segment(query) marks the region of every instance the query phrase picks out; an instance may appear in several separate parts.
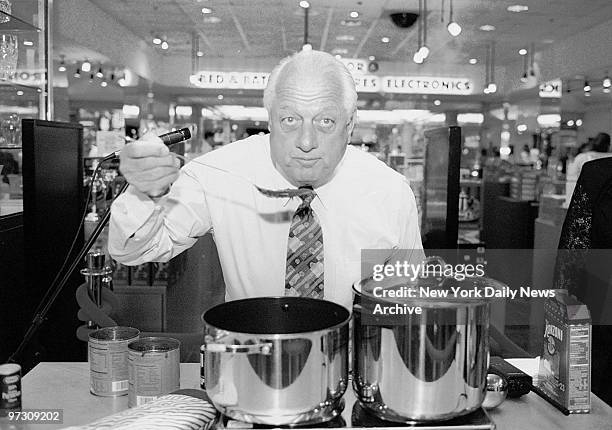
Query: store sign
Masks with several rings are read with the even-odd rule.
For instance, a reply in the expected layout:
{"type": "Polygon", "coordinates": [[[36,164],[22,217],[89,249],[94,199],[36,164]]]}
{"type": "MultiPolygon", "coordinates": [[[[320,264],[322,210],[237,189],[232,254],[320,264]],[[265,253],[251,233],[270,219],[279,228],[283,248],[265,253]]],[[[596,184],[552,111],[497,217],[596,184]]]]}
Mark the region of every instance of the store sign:
{"type": "Polygon", "coordinates": [[[562,94],[562,82],[559,78],[559,80],[555,80],[543,83],[539,85],[539,97],[546,98],[560,98],[562,94]]]}
{"type": "Polygon", "coordinates": [[[356,74],[363,74],[368,72],[368,67],[369,61],[361,59],[357,59],[341,58],[340,60],[351,73],[356,74]]]}
{"type": "Polygon", "coordinates": [[[264,89],[267,85],[270,73],[260,72],[228,72],[206,71],[202,71],[190,76],[190,83],[201,88],[218,89],[264,89]]]}
{"type": "MultiPolygon", "coordinates": [[[[360,72],[353,74],[357,92],[362,93],[386,93],[419,94],[462,95],[472,94],[474,85],[471,80],[462,78],[397,76],[384,76],[368,75],[360,72]]],[[[191,76],[189,80],[192,84],[201,88],[218,89],[265,89],[270,73],[261,72],[257,73],[251,72],[224,72],[202,71],[191,76]]],[[[360,67],[356,61],[353,67],[360,67]]],[[[353,60],[360,62],[364,60],[353,60]]]]}

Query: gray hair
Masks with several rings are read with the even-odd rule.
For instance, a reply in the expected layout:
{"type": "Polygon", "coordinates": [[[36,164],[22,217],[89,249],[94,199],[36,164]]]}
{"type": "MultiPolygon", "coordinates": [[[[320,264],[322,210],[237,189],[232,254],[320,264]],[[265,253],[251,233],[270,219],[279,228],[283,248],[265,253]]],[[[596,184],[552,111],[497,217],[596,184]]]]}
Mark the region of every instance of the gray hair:
{"type": "Polygon", "coordinates": [[[283,59],[272,71],[269,77],[267,86],[264,91],[263,102],[265,108],[271,115],[271,110],[276,94],[276,87],[278,79],[285,67],[289,64],[295,61],[310,61],[313,65],[317,65],[319,69],[324,73],[338,77],[342,88],[343,98],[343,104],[349,117],[355,112],[357,105],[357,94],[354,79],[344,64],[331,55],[323,51],[309,50],[303,50],[283,59]]]}

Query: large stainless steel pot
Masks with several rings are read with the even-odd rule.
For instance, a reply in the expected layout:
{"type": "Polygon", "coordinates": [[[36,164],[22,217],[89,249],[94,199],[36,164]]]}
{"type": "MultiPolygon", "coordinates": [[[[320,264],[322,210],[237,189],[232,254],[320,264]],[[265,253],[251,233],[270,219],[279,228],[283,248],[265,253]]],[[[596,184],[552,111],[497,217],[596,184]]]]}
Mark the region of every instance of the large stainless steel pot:
{"type": "Polygon", "coordinates": [[[213,307],[202,316],[205,324],[204,374],[207,393],[217,409],[228,417],[247,422],[274,425],[300,424],[325,421],[336,417],[342,410],[342,397],[348,383],[348,327],[350,312],[342,306],[327,301],[298,297],[264,297],[229,302],[213,307]]]}
{"type": "MultiPolygon", "coordinates": [[[[354,342],[353,387],[358,398],[364,407],[382,419],[399,422],[412,422],[448,419],[469,413],[480,407],[485,397],[489,354],[489,329],[490,299],[481,298],[457,299],[430,299],[415,293],[413,298],[380,298],[380,290],[375,294],[373,289],[377,284],[370,279],[354,285],[354,342]],[[375,315],[376,304],[392,309],[396,303],[403,309],[420,306],[423,312],[419,315],[380,315],[381,306],[375,315]]],[[[384,289],[398,289],[400,285],[416,292],[421,286],[450,291],[453,286],[468,290],[482,290],[486,287],[498,289],[503,285],[489,279],[473,278],[460,283],[451,278],[442,280],[428,279],[418,279],[414,282],[389,285],[384,289]]]]}

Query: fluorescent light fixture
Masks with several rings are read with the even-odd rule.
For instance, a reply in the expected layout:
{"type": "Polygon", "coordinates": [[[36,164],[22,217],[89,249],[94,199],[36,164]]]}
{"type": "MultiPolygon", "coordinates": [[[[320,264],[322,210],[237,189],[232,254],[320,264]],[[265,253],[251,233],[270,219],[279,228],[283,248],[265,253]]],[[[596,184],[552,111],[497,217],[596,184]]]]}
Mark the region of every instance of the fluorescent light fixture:
{"type": "Polygon", "coordinates": [[[344,55],[348,54],[348,50],[344,48],[334,48],[331,53],[334,55],[338,54],[339,55],[344,55]]]}
{"type": "Polygon", "coordinates": [[[478,63],[478,60],[475,58],[470,58],[468,62],[470,63],[468,64],[474,65],[478,63]]]}
{"type": "Polygon", "coordinates": [[[481,113],[461,113],[457,114],[457,123],[462,124],[482,124],[484,121],[484,115],[481,113]]]}
{"type": "Polygon", "coordinates": [[[336,37],[337,42],[338,41],[354,41],[355,39],[355,37],[351,35],[340,35],[336,37]]]}
{"type": "Polygon", "coordinates": [[[135,105],[123,105],[122,111],[125,118],[136,118],[139,116],[140,110],[139,106],[135,105]]]}
{"type": "Polygon", "coordinates": [[[455,37],[459,36],[462,30],[461,26],[457,23],[453,21],[448,24],[447,29],[450,35],[454,37],[455,37]]]}
{"type": "Polygon", "coordinates": [[[24,40],[23,43],[26,46],[32,46],[35,44],[32,41],[28,40],[24,40]]]}
{"type": "Polygon", "coordinates": [[[201,13],[204,14],[212,14],[213,12],[213,10],[209,8],[205,7],[204,6],[201,10],[201,13]]]}
{"type": "Polygon", "coordinates": [[[518,52],[519,54],[519,55],[523,56],[527,54],[527,49],[523,48],[521,48],[521,50],[520,48],[518,52]]]}
{"type": "Polygon", "coordinates": [[[85,60],[82,64],[81,66],[81,70],[84,72],[89,72],[91,69],[91,63],[89,61],[85,60]]]}
{"type": "Polygon", "coordinates": [[[529,10],[529,7],[525,5],[515,4],[516,5],[511,5],[507,7],[507,11],[517,13],[524,12],[529,10]]]}
{"type": "Polygon", "coordinates": [[[193,111],[191,106],[184,106],[180,105],[182,106],[176,106],[175,111],[176,115],[182,117],[189,117],[192,115],[193,111]]]}
{"type": "Polygon", "coordinates": [[[437,113],[435,114],[428,110],[414,109],[396,110],[358,110],[357,115],[361,124],[369,122],[389,124],[399,124],[403,122],[441,123],[445,122],[446,118],[444,113],[437,113]]]}
{"type": "Polygon", "coordinates": [[[381,38],[381,42],[384,43],[388,43],[390,42],[390,38],[385,36],[381,38]]]}
{"type": "Polygon", "coordinates": [[[559,127],[561,122],[561,115],[559,114],[542,114],[537,116],[537,122],[540,127],[559,127]]]}
{"type": "Polygon", "coordinates": [[[197,51],[196,54],[197,57],[201,57],[205,55],[204,54],[202,51],[197,51]]]}
{"type": "Polygon", "coordinates": [[[481,26],[478,28],[482,31],[495,31],[496,27],[495,26],[488,24],[486,24],[481,26]]]}

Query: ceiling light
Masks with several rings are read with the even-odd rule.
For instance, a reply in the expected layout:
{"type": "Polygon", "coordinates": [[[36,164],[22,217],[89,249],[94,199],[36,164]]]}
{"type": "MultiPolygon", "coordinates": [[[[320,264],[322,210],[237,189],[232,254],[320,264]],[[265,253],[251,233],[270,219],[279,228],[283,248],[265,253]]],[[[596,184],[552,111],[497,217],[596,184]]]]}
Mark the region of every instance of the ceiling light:
{"type": "Polygon", "coordinates": [[[517,130],[522,133],[523,132],[527,131],[527,125],[525,124],[520,124],[517,126],[517,130]]]}
{"type": "Polygon", "coordinates": [[[588,81],[585,80],[584,86],[583,90],[586,92],[590,92],[591,91],[591,87],[588,81]]]}
{"type": "Polygon", "coordinates": [[[581,119],[577,119],[575,123],[578,127],[582,126],[583,122],[581,119]]]}
{"type": "Polygon", "coordinates": [[[450,22],[447,27],[448,32],[454,37],[458,37],[462,30],[461,26],[457,23],[453,21],[454,22],[450,22]]]}
{"type": "Polygon", "coordinates": [[[372,55],[368,57],[369,61],[375,61],[375,57],[376,56],[372,55]]]}
{"type": "Polygon", "coordinates": [[[218,100],[223,100],[224,98],[225,97],[221,94],[220,94],[217,96],[218,100]]]}
{"type": "Polygon", "coordinates": [[[488,24],[486,24],[481,26],[478,28],[482,31],[493,31],[497,28],[495,26],[488,24]]]}
{"type": "Polygon", "coordinates": [[[197,57],[201,57],[205,55],[204,54],[202,51],[197,51],[196,54],[197,57]]]}
{"type": "Polygon", "coordinates": [[[162,42],[161,38],[157,37],[155,37],[152,42],[154,43],[152,44],[158,45],[162,43],[162,42]]]}
{"type": "Polygon", "coordinates": [[[361,26],[362,24],[360,20],[354,20],[348,19],[350,20],[341,20],[341,25],[349,27],[352,27],[361,26]]]}
{"type": "Polygon", "coordinates": [[[24,92],[21,90],[19,90],[16,92],[17,96],[23,96],[24,92]]]}
{"type": "Polygon", "coordinates": [[[413,56],[413,61],[417,64],[421,64],[424,62],[424,58],[422,56],[419,49],[419,51],[416,51],[413,56]]]}
{"type": "Polygon", "coordinates": [[[567,126],[572,127],[574,126],[574,121],[572,120],[568,120],[567,122],[567,126]]]}
{"type": "Polygon", "coordinates": [[[169,47],[169,43],[168,45],[167,41],[164,41],[161,43],[161,47],[163,50],[167,50],[169,47]]]}
{"type": "Polygon", "coordinates": [[[338,41],[354,41],[355,39],[355,37],[351,35],[340,35],[336,37],[337,42],[338,41]]]}
{"type": "Polygon", "coordinates": [[[349,15],[351,19],[352,18],[355,19],[359,17],[359,12],[355,11],[351,11],[349,15]]]}
{"type": "Polygon", "coordinates": [[[85,60],[82,64],[81,66],[81,70],[84,72],[89,72],[91,69],[91,63],[89,61],[85,60]]]}
{"type": "Polygon", "coordinates": [[[203,18],[203,22],[205,23],[212,24],[216,24],[222,21],[221,20],[219,17],[213,16],[206,16],[203,18]]]}
{"type": "Polygon", "coordinates": [[[32,46],[35,44],[32,41],[28,40],[24,40],[23,43],[26,46],[32,46]]]}
{"type": "Polygon", "coordinates": [[[102,81],[100,85],[102,86],[100,87],[107,87],[108,83],[106,81],[102,81]]]}
{"type": "Polygon", "coordinates": [[[520,81],[524,83],[528,82],[528,76],[526,72],[521,76],[520,81]]]}
{"type": "Polygon", "coordinates": [[[469,64],[474,65],[478,63],[478,60],[475,58],[470,58],[469,60],[469,64]]]}
{"type": "Polygon", "coordinates": [[[604,89],[606,88],[610,88],[612,86],[612,82],[610,78],[607,75],[603,80],[602,84],[604,89]]]}
{"type": "Polygon", "coordinates": [[[529,6],[516,4],[517,5],[511,5],[507,7],[507,11],[512,12],[518,13],[528,11],[528,7],[529,6]]]}
{"type": "Polygon", "coordinates": [[[435,102],[433,102],[435,106],[439,106],[441,105],[441,101],[437,99],[435,100],[433,101],[435,102]]]}
{"type": "Polygon", "coordinates": [[[92,83],[94,79],[95,75],[92,73],[91,72],[89,79],[89,83],[92,83]]]}
{"type": "Polygon", "coordinates": [[[204,6],[201,10],[201,13],[204,14],[212,14],[213,12],[213,10],[209,8],[205,7],[204,6]]]}
{"type": "Polygon", "coordinates": [[[419,55],[424,59],[426,59],[429,55],[430,51],[428,47],[426,46],[421,46],[421,48],[419,48],[419,55]]]}
{"type": "Polygon", "coordinates": [[[310,5],[308,1],[300,1],[299,4],[300,7],[305,9],[310,7],[310,5]]]}
{"type": "Polygon", "coordinates": [[[102,78],[104,75],[101,67],[100,67],[97,73],[96,72],[96,76],[99,78],[102,78]]]}
{"type": "Polygon", "coordinates": [[[520,54],[518,55],[525,56],[527,54],[527,50],[525,48],[521,48],[522,49],[519,49],[518,53],[520,54]]]}
{"type": "Polygon", "coordinates": [[[344,55],[348,54],[348,50],[343,48],[334,48],[331,53],[334,55],[336,54],[340,55],[344,55]]]}
{"type": "Polygon", "coordinates": [[[386,37],[382,37],[381,40],[382,43],[388,43],[390,42],[390,38],[385,36],[386,37]]]}
{"type": "Polygon", "coordinates": [[[80,70],[78,67],[73,76],[76,78],[80,78],[81,74],[80,75],[80,70]]]}
{"type": "Polygon", "coordinates": [[[337,60],[341,60],[342,58],[343,57],[339,54],[337,54],[334,56],[337,60]]]}
{"type": "Polygon", "coordinates": [[[67,71],[66,70],[65,62],[63,54],[61,57],[61,61],[59,67],[58,66],[58,71],[63,72],[67,71]]]}

